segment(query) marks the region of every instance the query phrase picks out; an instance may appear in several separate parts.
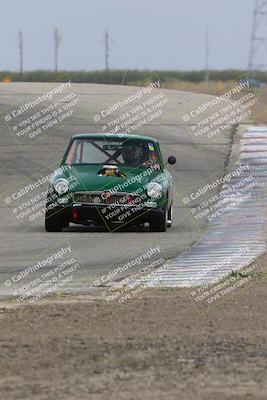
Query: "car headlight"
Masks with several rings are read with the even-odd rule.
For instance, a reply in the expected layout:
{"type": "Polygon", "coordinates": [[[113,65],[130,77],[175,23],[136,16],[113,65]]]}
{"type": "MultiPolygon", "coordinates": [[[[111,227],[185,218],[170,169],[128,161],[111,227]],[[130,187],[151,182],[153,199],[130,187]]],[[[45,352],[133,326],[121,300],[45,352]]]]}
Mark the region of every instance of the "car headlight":
{"type": "Polygon", "coordinates": [[[69,182],[65,179],[61,178],[57,180],[56,180],[54,184],[54,188],[56,192],[60,195],[67,193],[69,189],[69,182]]]}
{"type": "Polygon", "coordinates": [[[162,193],[162,189],[161,185],[155,182],[152,182],[147,185],[147,192],[148,196],[152,198],[156,198],[161,197],[162,193]]]}

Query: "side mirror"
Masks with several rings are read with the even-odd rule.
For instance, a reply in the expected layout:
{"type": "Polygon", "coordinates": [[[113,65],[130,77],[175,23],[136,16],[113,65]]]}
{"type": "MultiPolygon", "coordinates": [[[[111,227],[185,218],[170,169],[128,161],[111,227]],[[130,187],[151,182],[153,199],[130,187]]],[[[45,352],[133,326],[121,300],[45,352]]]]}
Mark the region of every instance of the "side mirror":
{"type": "Polygon", "coordinates": [[[168,159],[168,164],[173,165],[176,163],[176,158],[173,156],[169,156],[168,159]]]}

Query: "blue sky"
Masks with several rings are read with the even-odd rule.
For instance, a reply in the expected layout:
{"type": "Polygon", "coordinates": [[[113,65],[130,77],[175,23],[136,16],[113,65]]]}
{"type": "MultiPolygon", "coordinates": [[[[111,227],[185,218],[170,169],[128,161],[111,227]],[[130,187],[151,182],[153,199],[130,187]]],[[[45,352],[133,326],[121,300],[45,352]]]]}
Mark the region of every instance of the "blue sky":
{"type": "Polygon", "coordinates": [[[53,69],[53,29],[57,26],[62,36],[59,55],[59,68],[69,70],[91,70],[104,68],[104,32],[108,27],[112,40],[110,55],[110,67],[122,69],[171,69],[180,70],[203,69],[205,65],[205,25],[209,23],[210,39],[210,65],[211,69],[239,68],[243,69],[247,68],[254,0],[7,0],[0,0],[1,9],[0,39],[1,47],[0,70],[8,69],[17,70],[19,65],[18,52],[18,31],[22,29],[24,38],[24,70],[41,69],[53,69]]]}

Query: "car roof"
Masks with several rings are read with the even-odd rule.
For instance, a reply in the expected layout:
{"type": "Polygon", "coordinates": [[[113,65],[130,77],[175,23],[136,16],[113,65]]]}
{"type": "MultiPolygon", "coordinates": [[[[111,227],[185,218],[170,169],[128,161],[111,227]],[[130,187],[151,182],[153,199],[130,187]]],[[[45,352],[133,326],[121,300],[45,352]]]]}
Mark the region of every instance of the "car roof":
{"type": "Polygon", "coordinates": [[[76,134],[72,136],[72,139],[103,139],[105,136],[107,140],[111,139],[121,139],[123,138],[131,140],[145,140],[149,141],[158,142],[159,141],[155,138],[148,136],[138,135],[126,134],[120,133],[122,134],[117,134],[109,133],[111,134],[103,133],[89,133],[85,134],[76,134]]]}

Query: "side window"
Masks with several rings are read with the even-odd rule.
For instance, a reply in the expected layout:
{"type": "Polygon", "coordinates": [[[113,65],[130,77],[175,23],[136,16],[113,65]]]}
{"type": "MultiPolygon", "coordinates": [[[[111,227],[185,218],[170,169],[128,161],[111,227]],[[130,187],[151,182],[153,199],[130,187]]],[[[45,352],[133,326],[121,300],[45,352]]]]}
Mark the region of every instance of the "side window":
{"type": "Polygon", "coordinates": [[[80,140],[77,144],[77,147],[75,157],[75,163],[81,163],[81,159],[80,161],[81,155],[81,142],[80,140]]]}
{"type": "Polygon", "coordinates": [[[80,146],[80,141],[76,140],[74,140],[72,144],[70,149],[69,150],[66,160],[66,164],[74,164],[78,162],[78,160],[77,162],[80,146]]]}

